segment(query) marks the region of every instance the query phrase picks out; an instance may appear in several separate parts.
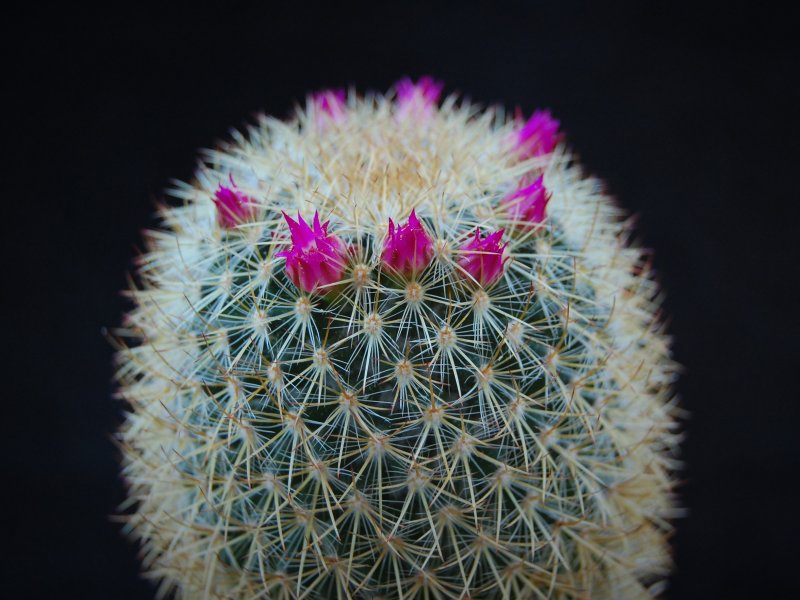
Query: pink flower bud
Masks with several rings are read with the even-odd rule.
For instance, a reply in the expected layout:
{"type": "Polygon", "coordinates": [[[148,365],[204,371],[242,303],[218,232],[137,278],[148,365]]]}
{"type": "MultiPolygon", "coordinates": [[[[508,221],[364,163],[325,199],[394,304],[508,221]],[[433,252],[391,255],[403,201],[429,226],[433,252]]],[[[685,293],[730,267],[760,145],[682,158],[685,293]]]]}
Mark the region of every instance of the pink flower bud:
{"type": "Polygon", "coordinates": [[[230,178],[232,187],[227,187],[220,184],[218,189],[214,194],[213,200],[217,208],[219,224],[224,228],[233,228],[254,216],[256,207],[255,201],[237,188],[232,177],[230,178]]]}
{"type": "Polygon", "coordinates": [[[402,119],[410,116],[420,118],[429,117],[438,101],[444,84],[428,76],[422,76],[415,85],[410,78],[403,78],[395,84],[397,95],[397,118],[402,119]]]}
{"type": "Polygon", "coordinates": [[[286,273],[293,283],[299,288],[307,292],[319,291],[317,289],[340,281],[345,268],[345,259],[346,249],[344,244],[337,236],[327,234],[328,222],[320,224],[318,212],[314,214],[313,228],[307,224],[299,214],[296,222],[284,212],[283,214],[291,233],[292,247],[288,250],[276,253],[276,257],[286,257],[286,273]]]}
{"type": "Polygon", "coordinates": [[[536,156],[541,156],[552,152],[558,140],[559,121],[553,119],[549,111],[539,110],[534,112],[530,118],[516,133],[515,148],[521,159],[525,159],[536,156]]]}
{"type": "Polygon", "coordinates": [[[413,275],[423,270],[430,262],[433,255],[433,246],[432,241],[418,219],[413,208],[407,224],[396,228],[394,223],[390,218],[388,236],[384,244],[382,255],[383,262],[391,268],[406,275],[413,275]]]}
{"type": "Polygon", "coordinates": [[[507,244],[500,245],[504,230],[502,229],[493,233],[481,240],[479,228],[476,228],[474,237],[460,248],[461,256],[458,261],[459,266],[468,274],[483,286],[488,286],[499,278],[503,271],[504,264],[508,258],[503,256],[507,244]]]}
{"type": "Polygon", "coordinates": [[[346,114],[345,102],[346,96],[344,89],[333,90],[329,89],[313,93],[312,95],[313,111],[315,122],[318,129],[322,130],[331,122],[340,123],[344,118],[346,114]]]}
{"type": "Polygon", "coordinates": [[[509,219],[522,228],[529,228],[533,225],[541,224],[546,218],[546,208],[550,195],[543,183],[543,176],[539,176],[531,185],[519,189],[504,199],[503,204],[506,208],[509,219]]]}

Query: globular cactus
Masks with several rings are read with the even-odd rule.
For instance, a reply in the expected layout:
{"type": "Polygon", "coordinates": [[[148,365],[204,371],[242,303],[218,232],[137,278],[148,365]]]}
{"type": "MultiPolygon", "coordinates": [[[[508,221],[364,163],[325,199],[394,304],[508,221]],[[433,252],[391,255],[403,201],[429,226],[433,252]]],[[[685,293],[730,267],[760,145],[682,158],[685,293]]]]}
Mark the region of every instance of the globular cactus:
{"type": "Polygon", "coordinates": [[[315,93],[288,123],[265,117],[206,156],[194,182],[171,190],[181,205],[161,209],[163,228],[149,233],[130,295],[135,305],[120,331],[117,379],[129,409],[119,434],[129,492],[126,529],[141,540],[144,568],[163,594],[187,598],[644,598],[659,594],[670,567],[668,540],[674,506],[678,411],[671,389],[677,370],[658,314],[660,297],[645,253],[630,241],[630,220],[572,160],[554,119],[542,110],[527,121],[449,97],[440,103],[441,84],[425,77],[416,83],[403,79],[389,94],[315,93]]]}

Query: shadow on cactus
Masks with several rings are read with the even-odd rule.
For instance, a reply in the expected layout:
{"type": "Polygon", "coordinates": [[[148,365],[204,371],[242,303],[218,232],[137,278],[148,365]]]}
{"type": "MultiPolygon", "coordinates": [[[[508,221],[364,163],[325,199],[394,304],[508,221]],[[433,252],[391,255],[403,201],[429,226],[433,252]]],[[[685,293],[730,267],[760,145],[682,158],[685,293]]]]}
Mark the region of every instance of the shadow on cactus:
{"type": "Polygon", "coordinates": [[[162,229],[149,232],[130,295],[134,305],[119,333],[117,381],[129,411],[119,433],[129,494],[125,529],[141,541],[145,573],[159,584],[160,594],[188,598],[645,598],[659,594],[670,568],[669,548],[679,413],[671,389],[677,372],[659,317],[659,295],[643,251],[629,241],[629,220],[572,161],[550,113],[538,111],[528,122],[448,96],[440,105],[441,84],[425,77],[417,83],[403,79],[388,95],[325,91],[309,97],[307,107],[287,123],[266,117],[205,157],[194,182],[170,190],[180,205],[161,210],[162,229]]]}

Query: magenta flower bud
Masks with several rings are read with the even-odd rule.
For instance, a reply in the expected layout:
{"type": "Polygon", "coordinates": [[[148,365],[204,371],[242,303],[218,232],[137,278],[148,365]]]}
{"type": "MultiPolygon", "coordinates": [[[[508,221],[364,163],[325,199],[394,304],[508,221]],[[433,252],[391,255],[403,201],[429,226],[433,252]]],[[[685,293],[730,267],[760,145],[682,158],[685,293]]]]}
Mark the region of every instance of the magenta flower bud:
{"type": "Polygon", "coordinates": [[[397,116],[402,119],[409,116],[422,117],[428,117],[432,112],[434,106],[438,103],[444,84],[428,76],[422,76],[415,85],[410,78],[403,78],[395,84],[397,96],[397,116]]]}
{"type": "Polygon", "coordinates": [[[515,148],[522,159],[548,154],[553,150],[558,140],[559,121],[553,119],[549,111],[543,110],[537,110],[516,134],[515,148]]]}
{"type": "Polygon", "coordinates": [[[291,233],[292,247],[288,250],[276,253],[276,257],[286,257],[286,274],[296,286],[306,292],[318,291],[318,288],[341,281],[345,266],[346,249],[344,243],[334,235],[329,235],[327,230],[329,222],[320,225],[318,211],[314,214],[313,228],[306,223],[299,213],[296,222],[284,212],[283,214],[291,233]]]}
{"type": "Polygon", "coordinates": [[[508,258],[503,256],[507,244],[500,245],[504,230],[502,229],[493,233],[481,240],[479,228],[476,228],[474,236],[460,248],[461,254],[458,264],[462,269],[483,286],[488,286],[499,278],[503,271],[504,264],[508,258]]]}
{"type": "Polygon", "coordinates": [[[346,95],[344,89],[333,90],[329,89],[313,93],[312,98],[315,123],[319,129],[324,129],[330,121],[338,123],[344,119],[346,112],[345,103],[346,95]]]}
{"type": "Polygon", "coordinates": [[[227,187],[220,184],[218,189],[214,194],[213,200],[217,208],[219,224],[224,228],[233,228],[254,216],[256,207],[254,200],[237,189],[232,177],[230,178],[232,187],[227,187]]]}
{"type": "Polygon", "coordinates": [[[546,208],[550,195],[543,183],[543,176],[539,176],[531,185],[519,189],[504,199],[503,203],[507,210],[508,217],[517,225],[524,228],[528,228],[532,225],[542,224],[546,217],[546,208]]]}
{"type": "Polygon", "coordinates": [[[382,261],[391,268],[406,275],[412,275],[422,271],[430,262],[433,255],[433,242],[423,227],[412,208],[407,224],[395,228],[394,222],[389,218],[389,232],[382,253],[382,261]]]}

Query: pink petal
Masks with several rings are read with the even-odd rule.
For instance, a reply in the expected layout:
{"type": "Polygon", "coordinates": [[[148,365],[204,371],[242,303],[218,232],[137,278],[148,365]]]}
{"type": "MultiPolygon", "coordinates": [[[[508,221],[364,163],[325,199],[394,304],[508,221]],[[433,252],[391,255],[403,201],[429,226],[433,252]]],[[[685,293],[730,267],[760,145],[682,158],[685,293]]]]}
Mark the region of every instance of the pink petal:
{"type": "Polygon", "coordinates": [[[346,115],[346,111],[345,102],[346,96],[344,88],[335,90],[327,89],[312,94],[312,101],[315,123],[318,129],[324,130],[332,123],[341,123],[344,119],[346,115]]]}
{"type": "Polygon", "coordinates": [[[504,233],[503,229],[493,233],[481,240],[479,229],[477,227],[473,236],[461,248],[461,256],[458,263],[464,270],[482,286],[488,286],[499,278],[502,274],[504,265],[508,258],[503,256],[507,244],[499,245],[504,233]]]}
{"type": "Polygon", "coordinates": [[[525,228],[542,223],[546,217],[546,207],[550,199],[550,195],[543,183],[542,175],[531,184],[516,191],[504,199],[503,203],[507,210],[508,218],[513,221],[519,226],[525,228]]]}
{"type": "Polygon", "coordinates": [[[410,78],[403,78],[395,84],[397,103],[397,117],[402,120],[410,117],[417,118],[428,118],[432,113],[433,109],[438,102],[443,88],[443,83],[435,80],[429,76],[422,76],[415,85],[410,78]]]}
{"type": "Polygon", "coordinates": [[[544,155],[552,152],[558,140],[559,121],[553,119],[550,112],[545,110],[537,110],[523,126],[516,133],[515,148],[521,159],[544,155]]]}
{"type": "Polygon", "coordinates": [[[341,280],[345,266],[345,246],[340,239],[327,233],[328,222],[320,224],[318,212],[314,212],[313,229],[299,214],[296,222],[284,212],[283,214],[291,233],[292,245],[290,249],[276,253],[276,257],[282,257],[286,259],[285,269],[288,276],[299,288],[307,292],[313,292],[323,287],[341,280]]]}
{"type": "Polygon", "coordinates": [[[431,261],[433,254],[433,244],[430,237],[418,219],[413,209],[407,223],[396,227],[393,221],[389,218],[388,235],[382,253],[382,260],[389,268],[406,275],[413,275],[422,271],[431,261]]]}
{"type": "Polygon", "coordinates": [[[232,187],[223,186],[221,183],[218,190],[215,193],[213,199],[218,212],[218,223],[224,228],[233,228],[254,216],[256,207],[253,199],[246,195],[237,188],[231,175],[231,181],[232,187]]]}

